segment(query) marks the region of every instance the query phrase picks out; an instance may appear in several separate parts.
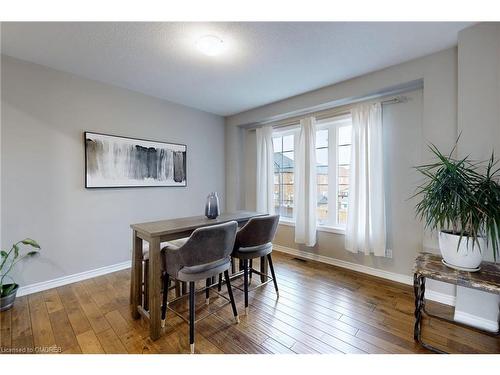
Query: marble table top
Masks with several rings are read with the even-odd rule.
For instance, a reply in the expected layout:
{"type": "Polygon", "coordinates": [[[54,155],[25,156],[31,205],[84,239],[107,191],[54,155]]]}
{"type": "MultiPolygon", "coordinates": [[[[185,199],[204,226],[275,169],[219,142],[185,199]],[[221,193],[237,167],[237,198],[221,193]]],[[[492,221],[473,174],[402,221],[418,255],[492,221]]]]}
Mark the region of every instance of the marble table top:
{"type": "Polygon", "coordinates": [[[448,267],[442,263],[442,256],[424,252],[419,254],[415,261],[414,273],[428,278],[479,290],[496,294],[500,294],[500,264],[496,264],[491,262],[482,262],[480,271],[476,272],[470,272],[458,270],[448,267]]]}

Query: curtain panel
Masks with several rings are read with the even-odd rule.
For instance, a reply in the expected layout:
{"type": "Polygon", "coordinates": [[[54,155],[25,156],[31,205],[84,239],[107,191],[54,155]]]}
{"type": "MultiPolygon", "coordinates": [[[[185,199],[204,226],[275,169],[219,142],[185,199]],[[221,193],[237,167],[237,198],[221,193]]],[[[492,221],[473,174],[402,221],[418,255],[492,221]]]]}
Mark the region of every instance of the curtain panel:
{"type": "Polygon", "coordinates": [[[350,188],[348,200],[348,214],[345,238],[345,248],[352,252],[363,252],[368,255],[372,253],[377,256],[386,256],[386,220],[384,190],[383,152],[382,137],[382,106],[380,102],[373,104],[361,104],[352,108],[352,144],[351,153],[350,188]]]}
{"type": "Polygon", "coordinates": [[[316,122],[314,116],[300,121],[300,132],[295,147],[294,198],[295,242],[311,246],[316,245],[317,205],[316,155],[316,151],[315,147],[316,139],[316,122]]]}
{"type": "Polygon", "coordinates": [[[273,191],[274,166],[274,157],[272,137],[273,130],[271,126],[266,126],[256,129],[256,144],[257,148],[256,173],[256,210],[261,213],[272,214],[274,213],[273,191]]]}

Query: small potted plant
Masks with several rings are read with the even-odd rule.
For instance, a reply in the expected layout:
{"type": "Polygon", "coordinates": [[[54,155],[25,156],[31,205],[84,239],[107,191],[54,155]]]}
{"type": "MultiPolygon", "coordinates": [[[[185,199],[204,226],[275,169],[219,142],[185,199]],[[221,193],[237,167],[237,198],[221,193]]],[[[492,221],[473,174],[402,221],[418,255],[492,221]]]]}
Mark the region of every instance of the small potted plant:
{"type": "Polygon", "coordinates": [[[19,286],[19,285],[15,283],[9,275],[16,264],[25,258],[33,256],[39,253],[40,247],[36,241],[27,238],[14,244],[9,251],[0,250],[0,311],[8,310],[13,306],[19,286]],[[30,246],[30,250],[26,251],[22,254],[22,245],[30,246]],[[10,284],[5,282],[7,278],[11,280],[10,284]]]}
{"type": "Polygon", "coordinates": [[[499,169],[495,168],[496,162],[493,154],[487,163],[472,162],[469,157],[458,159],[451,157],[457,145],[448,155],[444,155],[433,145],[428,146],[437,160],[433,163],[415,167],[425,178],[424,183],[418,187],[415,196],[421,197],[416,206],[417,216],[424,221],[426,228],[439,231],[439,247],[445,264],[453,268],[469,271],[479,271],[482,260],[482,251],[489,246],[493,252],[493,257],[496,262],[500,244],[500,200],[499,169]]]}

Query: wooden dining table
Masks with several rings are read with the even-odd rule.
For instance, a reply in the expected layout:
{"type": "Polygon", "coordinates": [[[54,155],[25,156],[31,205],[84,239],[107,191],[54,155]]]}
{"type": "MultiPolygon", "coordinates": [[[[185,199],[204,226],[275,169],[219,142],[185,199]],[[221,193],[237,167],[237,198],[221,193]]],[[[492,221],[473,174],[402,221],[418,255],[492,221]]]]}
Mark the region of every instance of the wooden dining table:
{"type": "MultiPolygon", "coordinates": [[[[262,216],[260,213],[248,211],[238,211],[222,214],[215,219],[209,219],[204,216],[198,216],[178,218],[135,224],[131,224],[133,248],[131,274],[131,287],[130,298],[131,314],[134,319],[138,319],[142,316],[150,322],[150,336],[153,341],[161,336],[161,300],[162,286],[161,261],[161,243],[187,237],[197,228],[234,221],[241,227],[253,217],[262,216]],[[148,311],[143,307],[142,300],[143,270],[143,241],[147,241],[149,245],[149,265],[148,280],[143,281],[148,284],[148,311]]],[[[267,276],[267,263],[264,256],[261,260],[261,272],[267,276]]],[[[260,276],[262,280],[266,276],[260,276]]]]}

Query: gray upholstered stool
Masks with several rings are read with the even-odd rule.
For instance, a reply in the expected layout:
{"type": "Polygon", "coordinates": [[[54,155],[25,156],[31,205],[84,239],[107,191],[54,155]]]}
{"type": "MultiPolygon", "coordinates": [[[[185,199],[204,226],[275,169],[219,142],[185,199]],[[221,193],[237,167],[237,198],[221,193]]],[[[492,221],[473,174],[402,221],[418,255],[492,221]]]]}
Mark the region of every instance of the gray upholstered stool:
{"type": "Polygon", "coordinates": [[[279,215],[266,215],[252,218],[238,231],[233,252],[232,257],[237,258],[243,261],[244,288],[245,312],[248,315],[248,299],[249,273],[256,273],[262,275],[262,273],[252,268],[249,268],[249,261],[255,258],[267,257],[272,277],[265,275],[269,280],[259,285],[259,287],[271,281],[273,281],[276,292],[279,298],[279,293],[271,255],[273,249],[272,244],[279,222],[279,215]]]}
{"type": "MultiPolygon", "coordinates": [[[[230,282],[228,270],[231,264],[230,256],[233,249],[238,225],[235,220],[227,223],[200,228],[195,230],[189,238],[178,246],[171,244],[164,248],[162,252],[164,263],[163,281],[164,287],[162,310],[162,327],[165,323],[167,308],[186,320],[182,315],[178,313],[169,306],[173,301],[168,301],[168,290],[169,280],[172,278],[178,281],[189,283],[189,313],[190,343],[191,353],[194,353],[195,300],[195,281],[205,280],[207,284],[205,288],[206,296],[208,303],[208,292],[211,286],[209,280],[220,273],[224,273],[229,297],[219,294],[223,298],[227,299],[231,305],[236,322],[239,322],[238,316],[230,282]]],[[[182,296],[175,299],[184,298],[182,296]]]]}

